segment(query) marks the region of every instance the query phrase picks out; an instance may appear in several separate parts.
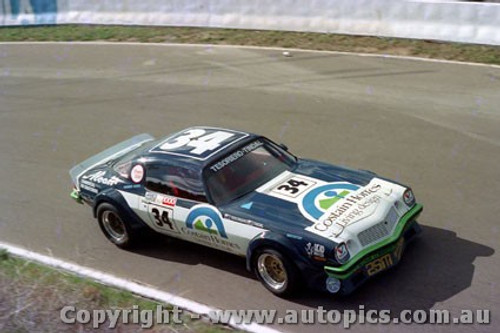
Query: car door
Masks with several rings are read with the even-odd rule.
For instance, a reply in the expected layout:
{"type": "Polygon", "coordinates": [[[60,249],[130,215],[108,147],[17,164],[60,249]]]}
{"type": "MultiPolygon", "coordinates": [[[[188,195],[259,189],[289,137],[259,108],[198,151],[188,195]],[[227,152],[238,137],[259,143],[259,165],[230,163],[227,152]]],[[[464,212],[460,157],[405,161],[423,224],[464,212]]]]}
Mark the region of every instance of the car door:
{"type": "Polygon", "coordinates": [[[217,207],[208,203],[204,191],[201,175],[193,170],[177,166],[156,164],[152,164],[147,167],[146,175],[144,203],[143,209],[147,212],[148,224],[156,231],[210,247],[239,255],[244,256],[250,240],[264,231],[261,226],[251,225],[246,221],[225,217],[217,207]]]}
{"type": "Polygon", "coordinates": [[[178,235],[180,233],[177,225],[174,219],[174,209],[177,198],[175,197],[152,191],[150,192],[146,192],[145,201],[150,226],[155,230],[161,233],[178,235]]]}
{"type": "Polygon", "coordinates": [[[190,172],[184,168],[163,163],[154,163],[147,166],[145,187],[146,191],[144,198],[144,209],[147,213],[148,219],[148,224],[155,230],[159,232],[190,240],[190,234],[186,230],[185,220],[190,208],[199,204],[203,203],[203,194],[198,190],[197,192],[190,189],[189,180],[187,176],[190,172]]]}

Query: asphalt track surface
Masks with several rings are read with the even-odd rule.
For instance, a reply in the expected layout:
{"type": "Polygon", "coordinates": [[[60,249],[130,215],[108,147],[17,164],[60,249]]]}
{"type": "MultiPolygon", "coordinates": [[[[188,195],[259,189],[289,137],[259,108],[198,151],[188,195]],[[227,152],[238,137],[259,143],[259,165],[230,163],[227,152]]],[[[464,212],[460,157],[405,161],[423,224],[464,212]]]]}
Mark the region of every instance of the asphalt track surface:
{"type": "MultiPolygon", "coordinates": [[[[356,309],[362,303],[366,310],[391,309],[394,316],[404,309],[448,309],[455,315],[461,309],[491,309],[494,324],[500,308],[499,204],[500,182],[500,69],[492,67],[314,52],[292,52],[292,57],[284,57],[280,50],[194,46],[61,44],[0,44],[0,240],[148,284],[207,305],[229,309],[278,309],[282,315],[286,309],[356,309]],[[176,240],[158,239],[133,252],[118,250],[105,239],[93,219],[89,208],[75,204],[69,197],[71,186],[68,171],[73,165],[111,145],[142,132],[162,136],[193,125],[210,125],[253,131],[287,144],[297,155],[369,170],[411,185],[425,208],[420,220],[424,231],[422,237],[408,248],[400,265],[375,279],[346,299],[307,291],[294,300],[283,300],[266,291],[245,269],[244,260],[224,253],[176,240]]],[[[488,326],[433,326],[357,325],[350,330],[356,332],[426,331],[431,332],[496,331],[495,324],[488,326]]],[[[342,329],[325,325],[275,326],[283,331],[306,332],[333,332],[342,329]]]]}

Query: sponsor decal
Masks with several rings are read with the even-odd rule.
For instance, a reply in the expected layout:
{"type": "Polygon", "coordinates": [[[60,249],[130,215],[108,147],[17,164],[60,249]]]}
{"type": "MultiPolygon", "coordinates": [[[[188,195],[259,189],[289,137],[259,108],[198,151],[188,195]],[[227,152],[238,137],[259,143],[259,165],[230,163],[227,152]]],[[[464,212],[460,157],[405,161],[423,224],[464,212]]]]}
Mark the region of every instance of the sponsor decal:
{"type": "Polygon", "coordinates": [[[173,220],[173,210],[169,208],[157,207],[151,205],[149,208],[149,213],[152,219],[156,226],[165,229],[176,232],[178,232],[177,228],[173,220]]]}
{"type": "Polygon", "coordinates": [[[145,197],[148,201],[155,202],[156,198],[157,198],[157,194],[152,192],[146,192],[145,197]]]}
{"type": "Polygon", "coordinates": [[[314,259],[322,261],[326,260],[325,257],[325,247],[321,244],[314,243],[314,245],[311,242],[307,243],[305,249],[307,254],[314,259]]]}
{"type": "Polygon", "coordinates": [[[191,128],[176,134],[166,139],[157,146],[150,150],[153,152],[168,153],[170,154],[179,155],[201,160],[204,160],[233,143],[240,140],[248,135],[248,134],[241,132],[229,130],[221,130],[213,128],[191,128]]]}
{"type": "Polygon", "coordinates": [[[109,186],[113,186],[123,182],[124,181],[119,178],[113,175],[111,178],[105,177],[106,171],[98,171],[94,173],[89,175],[83,176],[83,178],[82,179],[90,181],[99,184],[101,184],[109,186]]]}
{"type": "Polygon", "coordinates": [[[344,201],[340,202],[329,211],[327,217],[315,223],[312,228],[316,231],[323,232],[328,231],[330,232],[330,236],[337,237],[343,232],[346,226],[358,219],[365,213],[367,208],[380,202],[381,198],[377,193],[381,189],[381,185],[371,183],[366,187],[349,195],[348,197],[344,197],[344,201]]]}
{"type": "Polygon", "coordinates": [[[272,189],[271,192],[290,197],[295,198],[297,197],[316,184],[317,183],[313,182],[306,178],[298,176],[294,176],[279,184],[272,189]]]}
{"type": "Polygon", "coordinates": [[[311,257],[313,252],[312,247],[312,243],[308,242],[310,243],[307,243],[305,248],[306,252],[307,253],[309,257],[311,257]]]}
{"type": "Polygon", "coordinates": [[[263,224],[256,222],[252,220],[246,219],[226,213],[224,216],[224,218],[229,219],[236,222],[245,224],[260,228],[263,228],[263,224]]]}
{"type": "Polygon", "coordinates": [[[177,198],[168,196],[164,196],[163,195],[161,204],[173,207],[176,205],[177,198]]]}
{"type": "Polygon", "coordinates": [[[95,184],[87,180],[82,179],[80,183],[82,185],[84,185],[94,188],[96,187],[95,184]]]}
{"type": "Polygon", "coordinates": [[[145,199],[151,203],[159,205],[163,205],[171,207],[175,207],[177,200],[177,198],[172,196],[163,195],[152,192],[146,192],[145,197],[145,199]]]}
{"type": "Polygon", "coordinates": [[[80,188],[93,193],[98,193],[98,189],[96,188],[95,184],[89,181],[85,180],[82,179],[80,183],[80,188]]]}
{"type": "Polygon", "coordinates": [[[381,184],[375,184],[366,188],[359,193],[350,195],[344,202],[330,212],[326,218],[314,225],[314,229],[318,231],[325,231],[330,229],[332,236],[337,237],[341,234],[347,225],[353,222],[365,213],[366,209],[374,204],[378,204],[382,198],[378,195],[372,195],[375,193],[381,188],[381,184]]]}
{"type": "Polygon", "coordinates": [[[253,205],[253,202],[247,202],[249,203],[242,204],[240,207],[244,209],[250,210],[253,205]]]}
{"type": "Polygon", "coordinates": [[[189,229],[193,229],[205,232],[211,235],[217,235],[223,238],[228,238],[224,226],[224,224],[220,215],[220,213],[210,206],[206,205],[197,205],[190,211],[186,220],[186,227],[189,229]]]}
{"type": "Polygon", "coordinates": [[[343,264],[347,262],[350,256],[349,257],[349,252],[346,244],[345,243],[341,243],[336,247],[334,251],[336,260],[341,264],[343,264]]]}
{"type": "Polygon", "coordinates": [[[336,203],[340,201],[353,192],[357,191],[360,187],[360,186],[348,183],[331,183],[323,185],[314,188],[303,197],[301,204],[299,204],[299,208],[305,217],[313,221],[316,221],[322,218],[326,211],[336,203]]]}
{"type": "Polygon", "coordinates": [[[241,253],[241,247],[240,245],[229,240],[225,239],[213,234],[207,234],[203,232],[196,230],[181,228],[182,232],[190,237],[195,241],[211,247],[213,247],[230,252],[238,254],[241,253]]]}
{"type": "Polygon", "coordinates": [[[286,237],[298,240],[300,240],[304,237],[297,235],[288,233],[287,232],[286,237]]]}
{"type": "Polygon", "coordinates": [[[375,178],[367,185],[363,187],[347,183],[333,183],[320,186],[313,189],[305,195],[299,208],[303,214],[315,223],[311,226],[305,229],[325,237],[338,237],[345,229],[348,225],[357,221],[373,213],[376,206],[381,202],[384,197],[391,195],[392,191],[390,183],[375,178]]]}
{"type": "Polygon", "coordinates": [[[263,143],[262,142],[257,140],[234,152],[228,156],[214,164],[209,168],[213,171],[216,172],[222,169],[226,166],[236,161],[248,153],[254,150],[263,145],[263,143]]]}
{"type": "Polygon", "coordinates": [[[378,204],[380,201],[382,196],[376,195],[373,196],[363,201],[359,202],[358,202],[357,206],[359,210],[362,210],[367,208],[373,204],[378,204]]]}
{"type": "Polygon", "coordinates": [[[135,183],[139,183],[143,180],[144,176],[144,168],[142,165],[138,164],[131,169],[130,174],[130,179],[135,183]]]}
{"type": "Polygon", "coordinates": [[[139,184],[132,184],[128,185],[124,185],[123,188],[124,189],[132,189],[139,188],[142,186],[139,184]]]}
{"type": "Polygon", "coordinates": [[[196,241],[209,246],[235,253],[241,253],[241,247],[240,245],[229,240],[225,230],[224,224],[220,213],[211,206],[202,204],[194,207],[192,209],[189,213],[186,222],[186,227],[182,227],[181,231],[196,241]]]}

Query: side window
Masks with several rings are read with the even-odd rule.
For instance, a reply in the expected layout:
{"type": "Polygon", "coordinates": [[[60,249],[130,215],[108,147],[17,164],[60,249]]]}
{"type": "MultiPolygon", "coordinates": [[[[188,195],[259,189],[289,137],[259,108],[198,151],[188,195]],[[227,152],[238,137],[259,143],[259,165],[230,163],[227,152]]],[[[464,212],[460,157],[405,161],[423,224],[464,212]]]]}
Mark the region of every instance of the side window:
{"type": "Polygon", "coordinates": [[[146,167],[146,182],[145,187],[149,190],[180,198],[204,202],[207,202],[200,177],[188,169],[173,166],[158,164],[151,164],[146,167]]]}
{"type": "Polygon", "coordinates": [[[127,161],[123,162],[120,162],[113,167],[114,171],[116,171],[121,177],[125,178],[129,178],[129,174],[131,169],[132,163],[131,161],[127,161]]]}
{"type": "Polygon", "coordinates": [[[286,150],[283,149],[273,142],[269,140],[266,140],[268,144],[267,146],[269,151],[277,158],[281,161],[284,162],[289,165],[293,165],[297,160],[297,158],[292,154],[286,150]]]}

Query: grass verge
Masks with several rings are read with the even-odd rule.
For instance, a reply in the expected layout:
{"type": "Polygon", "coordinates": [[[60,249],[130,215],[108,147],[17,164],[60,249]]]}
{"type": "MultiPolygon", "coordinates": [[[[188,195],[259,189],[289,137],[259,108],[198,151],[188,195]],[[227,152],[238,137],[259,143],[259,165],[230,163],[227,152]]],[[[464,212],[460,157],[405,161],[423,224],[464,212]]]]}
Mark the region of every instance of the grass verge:
{"type": "MultiPolygon", "coordinates": [[[[103,285],[96,282],[10,255],[5,250],[0,250],[0,332],[59,332],[92,331],[92,322],[84,325],[78,324],[72,325],[63,323],[60,318],[60,312],[63,307],[69,305],[74,306],[77,310],[82,309],[91,311],[95,309],[126,309],[155,310],[160,303],[164,309],[173,309],[170,305],[157,302],[137,296],[129,292],[120,290],[103,285]]],[[[156,325],[151,328],[145,328],[140,325],[119,323],[115,330],[109,329],[109,321],[104,323],[98,330],[102,331],[136,332],[140,331],[155,332],[184,332],[225,333],[234,331],[224,326],[213,325],[201,320],[194,320],[185,312],[182,318],[183,324],[174,324],[156,325]]]]}
{"type": "Polygon", "coordinates": [[[335,34],[273,31],[202,28],[162,27],[81,25],[62,25],[60,26],[28,27],[6,27],[0,28],[0,41],[94,41],[176,43],[224,44],[239,45],[264,46],[320,50],[370,53],[409,56],[491,64],[500,64],[500,46],[492,46],[407,39],[357,36],[335,34]]]}

